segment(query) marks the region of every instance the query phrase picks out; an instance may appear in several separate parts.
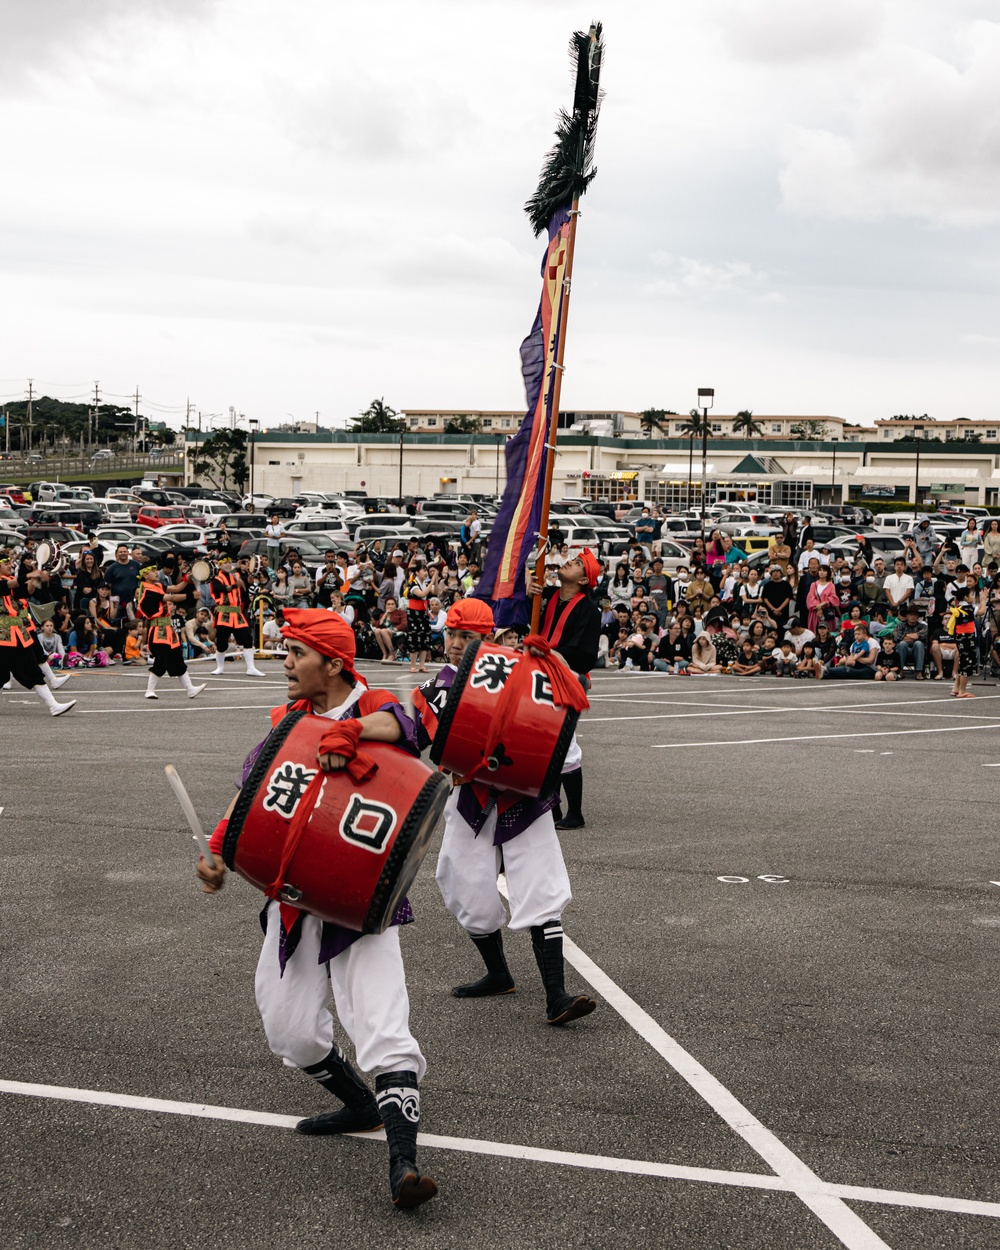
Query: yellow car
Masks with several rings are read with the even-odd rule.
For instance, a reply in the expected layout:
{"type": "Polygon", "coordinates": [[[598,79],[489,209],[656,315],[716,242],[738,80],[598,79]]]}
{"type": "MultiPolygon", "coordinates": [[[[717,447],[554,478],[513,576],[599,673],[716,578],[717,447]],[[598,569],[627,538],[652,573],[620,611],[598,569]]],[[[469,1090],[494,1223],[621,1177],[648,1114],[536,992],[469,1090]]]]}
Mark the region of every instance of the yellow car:
{"type": "Polygon", "coordinates": [[[771,540],[766,536],[746,536],[733,539],[734,543],[739,546],[749,555],[761,551],[766,551],[771,540]]]}

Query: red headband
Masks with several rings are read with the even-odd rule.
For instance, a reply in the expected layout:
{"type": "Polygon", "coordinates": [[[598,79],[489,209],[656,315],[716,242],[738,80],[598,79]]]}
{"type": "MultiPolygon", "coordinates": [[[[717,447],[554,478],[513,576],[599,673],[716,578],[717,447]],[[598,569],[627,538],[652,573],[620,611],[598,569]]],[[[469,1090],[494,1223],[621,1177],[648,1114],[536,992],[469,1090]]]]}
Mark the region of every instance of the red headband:
{"type": "Polygon", "coordinates": [[[585,571],[588,581],[591,586],[595,586],[600,576],[600,563],[590,548],[586,547],[581,552],[579,558],[585,571]]]}
{"type": "Polygon", "coordinates": [[[304,609],[286,608],[283,614],[285,623],[281,631],[282,638],[298,640],[324,656],[343,660],[343,673],[353,681],[362,680],[353,667],[356,653],[356,644],[353,630],[339,614],[322,609],[304,609]]]}
{"type": "Polygon", "coordinates": [[[494,621],[491,609],[483,600],[472,598],[459,599],[450,607],[446,616],[445,625],[447,629],[474,632],[485,636],[494,630],[494,621]]]}

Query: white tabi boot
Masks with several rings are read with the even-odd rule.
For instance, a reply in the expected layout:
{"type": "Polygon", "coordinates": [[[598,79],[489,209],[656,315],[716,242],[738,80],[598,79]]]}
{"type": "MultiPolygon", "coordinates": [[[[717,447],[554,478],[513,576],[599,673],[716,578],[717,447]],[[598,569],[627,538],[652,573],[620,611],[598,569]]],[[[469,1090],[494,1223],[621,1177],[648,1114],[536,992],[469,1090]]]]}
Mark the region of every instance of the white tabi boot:
{"type": "Polygon", "coordinates": [[[148,676],[147,687],[144,697],[148,699],[158,699],[158,696],[155,692],[159,678],[151,672],[148,676]]]}
{"type": "Polygon", "coordinates": [[[60,688],[70,680],[70,673],[57,678],[47,661],[39,665],[44,677],[46,685],[52,690],[56,690],[60,688]]]}
{"type": "Polygon", "coordinates": [[[225,653],[216,651],[216,664],[211,675],[223,675],[225,671],[224,667],[225,653]]]}
{"type": "Polygon", "coordinates": [[[34,691],[42,701],[48,708],[52,716],[58,716],[70,710],[75,704],[77,700],[73,700],[68,703],[62,704],[57,703],[48,687],[43,684],[38,686],[34,687],[34,691]]]}
{"type": "Polygon", "coordinates": [[[246,665],[248,675],[259,676],[264,676],[265,674],[255,666],[254,659],[254,648],[244,648],[242,652],[246,665]]]}
{"type": "Polygon", "coordinates": [[[181,684],[188,693],[188,697],[192,699],[196,697],[206,688],[205,684],[194,686],[189,673],[185,672],[180,678],[181,684]]]}

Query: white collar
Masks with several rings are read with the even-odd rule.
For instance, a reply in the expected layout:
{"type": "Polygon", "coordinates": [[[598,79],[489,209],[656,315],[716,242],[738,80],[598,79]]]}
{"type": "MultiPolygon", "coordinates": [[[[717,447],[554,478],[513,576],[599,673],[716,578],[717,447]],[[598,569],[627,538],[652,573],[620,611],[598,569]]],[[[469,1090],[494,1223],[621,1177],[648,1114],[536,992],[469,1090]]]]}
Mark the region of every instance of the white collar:
{"type": "Polygon", "coordinates": [[[317,714],[323,717],[334,720],[344,719],[346,715],[365,691],[366,688],[358,681],[355,685],[347,699],[340,705],[323,713],[317,714]]]}

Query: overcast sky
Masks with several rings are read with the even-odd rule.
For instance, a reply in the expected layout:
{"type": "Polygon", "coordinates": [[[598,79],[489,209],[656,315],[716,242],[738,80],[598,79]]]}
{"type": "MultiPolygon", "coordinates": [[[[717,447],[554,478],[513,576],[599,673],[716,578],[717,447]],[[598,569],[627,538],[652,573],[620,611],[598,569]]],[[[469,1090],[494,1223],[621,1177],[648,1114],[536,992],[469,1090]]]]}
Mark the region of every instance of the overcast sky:
{"type": "Polygon", "coordinates": [[[269,424],[294,417],[341,424],[378,395],[397,408],[521,408],[518,348],[538,305],[540,248],[522,211],[550,142],[556,110],[572,98],[566,48],[571,31],[603,19],[607,44],[597,170],[580,222],[563,407],[596,409],[691,408],[699,386],[715,386],[717,412],[833,414],[864,423],[905,411],[947,418],[996,414],[1000,310],[1000,27],[995,0],[617,0],[593,11],[566,0],[294,0],[278,5],[257,0],[4,0],[0,66],[3,151],[0,238],[3,302],[2,398],[20,398],[29,376],[43,393],[82,397],[98,378],[107,397],[140,389],[149,415],[181,415],[188,396],[206,415],[234,407],[269,424]]]}

